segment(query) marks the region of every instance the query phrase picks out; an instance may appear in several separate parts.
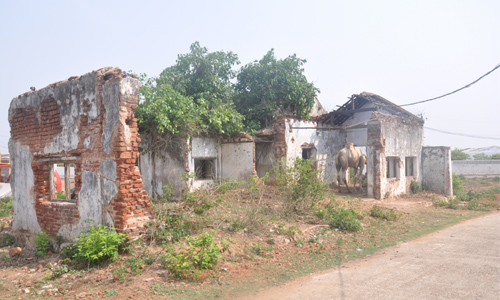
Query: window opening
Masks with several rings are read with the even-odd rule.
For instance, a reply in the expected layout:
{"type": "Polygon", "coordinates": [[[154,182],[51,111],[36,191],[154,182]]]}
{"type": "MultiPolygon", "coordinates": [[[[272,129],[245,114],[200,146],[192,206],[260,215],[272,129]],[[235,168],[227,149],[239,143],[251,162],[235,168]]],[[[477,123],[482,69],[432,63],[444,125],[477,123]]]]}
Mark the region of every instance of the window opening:
{"type": "Polygon", "coordinates": [[[195,169],[196,179],[214,179],[215,177],[215,159],[195,159],[195,169]]]}
{"type": "Polygon", "coordinates": [[[405,160],[405,176],[416,176],[416,157],[406,157],[405,160]]]}
{"type": "Polygon", "coordinates": [[[316,170],[317,168],[316,156],[316,152],[317,152],[315,148],[302,148],[302,159],[304,159],[311,160],[313,169],[316,170]]]}
{"type": "Polygon", "coordinates": [[[49,166],[50,166],[51,194],[51,200],[72,201],[76,201],[75,185],[74,176],[75,168],[75,164],[71,163],[50,163],[49,166]]]}
{"type": "Polygon", "coordinates": [[[386,177],[389,178],[399,178],[399,168],[398,164],[399,160],[399,157],[387,157],[386,160],[387,165],[386,172],[386,177]]]}

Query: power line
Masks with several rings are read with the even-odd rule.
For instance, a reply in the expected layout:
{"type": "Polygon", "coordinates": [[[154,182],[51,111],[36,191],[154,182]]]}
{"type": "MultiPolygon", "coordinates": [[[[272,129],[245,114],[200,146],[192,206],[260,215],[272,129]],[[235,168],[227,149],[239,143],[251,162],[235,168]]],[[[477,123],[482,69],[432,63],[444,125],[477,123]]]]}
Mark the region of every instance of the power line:
{"type": "Polygon", "coordinates": [[[416,102],[407,104],[399,105],[400,107],[413,105],[427,102],[439,99],[444,97],[455,93],[471,86],[479,81],[483,78],[490,74],[497,69],[500,68],[500,64],[499,64],[493,68],[493,69],[477,79],[471,83],[470,83],[463,87],[449,93],[433,98],[416,102]]]}
{"type": "Polygon", "coordinates": [[[432,128],[426,127],[423,128],[426,129],[436,131],[442,133],[454,135],[461,136],[476,138],[484,139],[499,140],[500,140],[500,138],[498,137],[494,137],[480,136],[467,134],[450,132],[432,128]]]}

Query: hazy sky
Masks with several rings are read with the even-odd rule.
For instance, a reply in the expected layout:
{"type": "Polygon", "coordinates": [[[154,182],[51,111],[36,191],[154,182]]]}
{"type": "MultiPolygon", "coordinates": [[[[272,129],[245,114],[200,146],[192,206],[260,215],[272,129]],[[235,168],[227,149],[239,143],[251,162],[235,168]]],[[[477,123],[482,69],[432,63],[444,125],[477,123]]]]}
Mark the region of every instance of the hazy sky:
{"type": "MultiPolygon", "coordinates": [[[[273,47],[279,59],[294,53],[306,60],[305,71],[307,76],[321,91],[318,98],[329,111],[344,103],[350,95],[365,91],[375,93],[399,105],[435,97],[459,88],[477,79],[500,63],[500,1],[489,0],[415,1],[255,1],[110,1],[2,1],[0,12],[0,151],[6,154],[9,136],[8,109],[11,100],[18,95],[28,91],[30,86],[41,88],[74,75],[79,75],[107,66],[117,66],[125,70],[156,76],[166,67],[174,64],[178,54],[189,52],[189,45],[197,40],[210,51],[232,51],[238,55],[242,65],[260,58],[273,47]]],[[[469,88],[439,100],[406,108],[415,113],[423,113],[426,119],[425,126],[446,131],[498,138],[493,140],[462,137],[425,130],[425,145],[460,147],[481,147],[500,144],[500,69],[469,88]]]]}

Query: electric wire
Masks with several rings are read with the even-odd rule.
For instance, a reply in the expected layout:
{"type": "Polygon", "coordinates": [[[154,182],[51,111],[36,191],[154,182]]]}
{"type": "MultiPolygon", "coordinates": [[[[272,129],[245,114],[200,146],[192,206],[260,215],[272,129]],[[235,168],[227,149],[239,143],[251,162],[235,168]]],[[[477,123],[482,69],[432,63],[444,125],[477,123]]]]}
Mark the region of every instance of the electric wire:
{"type": "Polygon", "coordinates": [[[425,127],[423,128],[426,129],[442,133],[454,135],[461,136],[469,137],[473,138],[486,139],[496,140],[500,140],[500,137],[482,136],[467,134],[450,132],[432,128],[423,126],[425,127]]]}
{"type": "Polygon", "coordinates": [[[480,77],[479,78],[463,87],[446,94],[433,98],[416,102],[406,104],[398,105],[401,107],[405,106],[409,106],[427,102],[433,101],[450,95],[469,87],[473,85],[496,70],[499,68],[500,68],[500,64],[499,64],[493,68],[493,69],[480,77]]]}

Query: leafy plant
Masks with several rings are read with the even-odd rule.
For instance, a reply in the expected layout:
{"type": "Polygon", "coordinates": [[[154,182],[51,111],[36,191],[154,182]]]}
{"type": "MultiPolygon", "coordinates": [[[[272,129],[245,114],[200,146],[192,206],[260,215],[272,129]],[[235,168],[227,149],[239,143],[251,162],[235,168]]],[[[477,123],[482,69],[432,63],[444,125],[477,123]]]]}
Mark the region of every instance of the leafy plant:
{"type": "Polygon", "coordinates": [[[107,226],[99,225],[97,226],[91,225],[88,231],[81,234],[79,238],[75,239],[78,241],[77,247],[78,249],[78,257],[89,262],[91,264],[97,264],[109,261],[115,261],[118,255],[119,248],[126,239],[126,234],[118,233],[112,228],[108,228],[107,226]]]}
{"type": "Polygon", "coordinates": [[[67,258],[72,259],[77,258],[78,254],[78,248],[77,244],[72,244],[74,243],[67,245],[61,249],[60,257],[63,258],[67,258]]]}
{"type": "Polygon", "coordinates": [[[69,270],[67,266],[63,264],[64,265],[57,265],[53,267],[52,272],[52,273],[49,278],[50,279],[52,280],[57,278],[63,275],[64,274],[69,272],[69,270]]]}
{"type": "Polygon", "coordinates": [[[250,63],[241,68],[241,72],[237,75],[236,92],[237,90],[236,102],[238,111],[242,114],[246,116],[246,126],[247,130],[252,131],[258,130],[267,126],[279,115],[286,113],[293,114],[299,117],[308,117],[309,114],[314,104],[315,98],[319,90],[315,87],[313,83],[308,82],[304,72],[303,66],[307,61],[299,58],[295,54],[291,55],[284,59],[276,59],[273,48],[260,60],[250,63]]]}
{"type": "Polygon", "coordinates": [[[3,197],[5,198],[0,198],[0,217],[7,217],[12,215],[12,197],[3,197]]]}
{"type": "Polygon", "coordinates": [[[210,202],[207,197],[196,192],[186,192],[184,195],[185,203],[186,207],[188,207],[192,208],[194,212],[198,215],[202,215],[212,208],[215,204],[210,202]]]}
{"type": "Polygon", "coordinates": [[[377,205],[375,205],[371,208],[370,212],[370,216],[377,218],[383,219],[388,221],[392,221],[397,220],[398,216],[395,212],[394,209],[385,208],[377,205]]]}
{"type": "Polygon", "coordinates": [[[273,248],[269,246],[263,246],[259,244],[253,244],[251,251],[252,252],[260,256],[267,258],[272,258],[272,255],[267,254],[273,250],[273,248]]]}
{"type": "Polygon", "coordinates": [[[336,228],[342,231],[352,231],[354,232],[363,230],[362,229],[361,223],[357,220],[362,218],[362,215],[358,213],[352,209],[346,209],[342,207],[338,208],[334,207],[329,207],[325,209],[320,209],[315,212],[316,216],[327,221],[332,228],[336,228]]]}
{"type": "Polygon", "coordinates": [[[299,158],[294,161],[294,162],[292,167],[287,167],[284,163],[280,163],[279,167],[275,168],[276,179],[281,188],[284,193],[288,194],[285,198],[285,209],[291,213],[302,213],[306,212],[316,204],[319,200],[323,199],[329,189],[327,184],[320,179],[321,171],[315,169],[311,160],[299,158]]]}
{"type": "Polygon", "coordinates": [[[44,231],[42,230],[36,234],[34,242],[36,250],[36,255],[43,258],[48,252],[50,248],[50,238],[48,234],[44,231]]]}
{"type": "Polygon", "coordinates": [[[452,174],[452,181],[453,193],[456,195],[463,193],[464,189],[462,183],[462,179],[457,175],[453,173],[452,174]]]}
{"type": "Polygon", "coordinates": [[[422,190],[422,188],[418,181],[411,181],[410,185],[410,189],[411,193],[415,194],[421,192],[422,190]]]}
{"type": "Polygon", "coordinates": [[[234,91],[231,81],[235,75],[232,67],[238,63],[237,54],[219,51],[210,53],[196,41],[190,48],[190,53],[179,55],[176,64],[163,70],[159,77],[147,79],[145,75],[141,76],[143,84],[141,91],[142,98],[135,112],[140,130],[154,135],[171,134],[193,135],[198,134],[219,134],[239,132],[243,129],[243,116],[234,109],[233,99],[234,91]]]}
{"type": "Polygon", "coordinates": [[[146,237],[150,240],[154,240],[159,244],[163,244],[171,242],[175,242],[179,241],[183,237],[189,235],[194,226],[191,222],[184,220],[181,214],[177,214],[170,211],[164,207],[158,206],[153,205],[153,208],[156,213],[156,217],[147,225],[146,233],[146,237]]]}
{"type": "Polygon", "coordinates": [[[435,206],[438,207],[447,207],[449,204],[447,200],[446,199],[442,199],[434,195],[431,196],[435,206]]]}
{"type": "Polygon", "coordinates": [[[186,238],[187,247],[181,244],[177,244],[177,248],[170,245],[166,247],[166,253],[162,258],[163,262],[162,263],[165,268],[171,271],[174,276],[180,278],[192,278],[197,280],[201,272],[200,270],[213,269],[213,268],[221,257],[221,252],[227,250],[228,244],[225,240],[221,243],[222,250],[220,250],[213,235],[205,231],[201,236],[186,238]]]}
{"type": "Polygon", "coordinates": [[[8,233],[3,233],[0,238],[0,247],[4,247],[12,245],[15,243],[15,237],[11,235],[8,233]]]}

